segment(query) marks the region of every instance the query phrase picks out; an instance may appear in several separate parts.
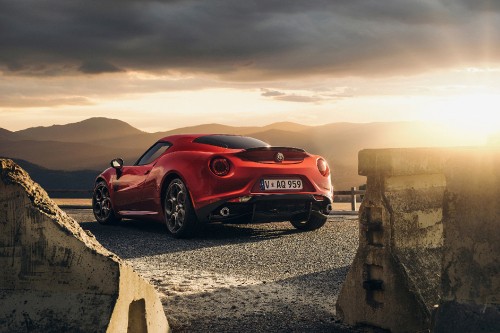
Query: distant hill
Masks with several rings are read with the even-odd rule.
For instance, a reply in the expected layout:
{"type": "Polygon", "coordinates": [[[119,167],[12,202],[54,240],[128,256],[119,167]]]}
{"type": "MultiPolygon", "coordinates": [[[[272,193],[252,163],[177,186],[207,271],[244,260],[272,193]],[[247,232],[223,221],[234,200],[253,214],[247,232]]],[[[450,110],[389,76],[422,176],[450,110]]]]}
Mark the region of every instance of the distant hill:
{"type": "MultiPolygon", "coordinates": [[[[45,189],[48,190],[77,190],[88,191],[93,189],[95,179],[100,172],[100,171],[87,170],[75,171],[51,170],[29,162],[21,159],[12,159],[20,166],[29,173],[31,178],[45,189]]],[[[83,193],[84,196],[90,196],[90,193],[83,193]]],[[[65,193],[58,193],[60,198],[65,193]]],[[[83,196],[81,192],[79,196],[83,196]]]]}
{"type": "Polygon", "coordinates": [[[440,126],[432,123],[414,122],[390,122],[386,123],[363,123],[359,124],[345,123],[336,123],[315,127],[303,133],[307,135],[314,144],[315,148],[327,155],[333,154],[344,159],[347,158],[350,163],[357,163],[357,152],[362,149],[373,148],[425,147],[453,146],[460,145],[466,145],[467,139],[463,134],[453,133],[446,130],[440,126]]]}
{"type": "Polygon", "coordinates": [[[250,132],[256,131],[260,129],[260,127],[237,127],[219,124],[213,123],[211,124],[205,124],[187,127],[180,128],[164,132],[154,133],[161,137],[178,134],[236,134],[243,135],[250,132]]]}
{"type": "Polygon", "coordinates": [[[300,132],[294,132],[285,130],[277,129],[270,129],[268,130],[260,131],[252,133],[246,134],[266,142],[274,146],[289,146],[293,147],[302,148],[310,151],[311,142],[310,138],[306,133],[300,132]]]}
{"type": "Polygon", "coordinates": [[[10,141],[0,140],[0,155],[15,159],[21,159],[54,170],[83,170],[85,169],[98,170],[108,167],[111,159],[118,157],[122,157],[130,164],[136,161],[144,149],[112,148],[92,144],[68,142],[23,140],[19,141],[10,141]]]}
{"type": "Polygon", "coordinates": [[[244,135],[248,135],[251,133],[273,130],[278,130],[296,132],[302,131],[310,128],[310,126],[303,125],[290,122],[279,122],[261,127],[255,126],[241,127],[237,127],[213,123],[180,128],[164,132],[154,133],[160,137],[178,134],[225,134],[244,135]]]}
{"type": "MultiPolygon", "coordinates": [[[[309,126],[288,122],[280,122],[261,127],[255,126],[239,127],[217,124],[207,124],[181,128],[164,132],[150,133],[141,131],[120,120],[103,118],[91,118],[80,122],[64,125],[57,125],[46,127],[35,127],[16,132],[0,129],[0,155],[27,161],[52,170],[74,171],[87,169],[94,170],[101,170],[107,167],[112,158],[123,157],[127,165],[133,164],[140,155],[157,140],[168,135],[184,133],[209,133],[250,135],[276,146],[292,146],[306,149],[308,152],[324,156],[331,163],[334,184],[337,189],[345,189],[363,184],[366,178],[357,175],[357,158],[359,150],[372,148],[426,147],[467,145],[469,134],[448,131],[445,127],[431,123],[415,122],[349,123],[335,123],[319,126],[309,126]]],[[[491,138],[491,143],[500,142],[500,136],[491,138]]],[[[53,184],[51,188],[58,187],[53,184]]]]}
{"type": "Polygon", "coordinates": [[[309,129],[313,128],[313,126],[304,125],[291,122],[276,122],[278,123],[273,123],[269,125],[264,126],[260,129],[261,131],[274,130],[280,130],[292,132],[298,132],[305,131],[309,129]]]}
{"type": "Polygon", "coordinates": [[[121,153],[122,151],[131,150],[137,152],[137,156],[135,158],[139,157],[139,155],[161,138],[167,135],[155,133],[142,133],[138,134],[130,135],[102,140],[89,141],[88,144],[92,144],[113,149],[118,153],[121,153]]]}
{"type": "Polygon", "coordinates": [[[133,135],[142,134],[143,132],[120,120],[97,117],[75,123],[64,125],[56,125],[45,127],[34,127],[14,132],[29,139],[40,141],[82,142],[95,142],[133,135]]]}
{"type": "Polygon", "coordinates": [[[1,128],[0,129],[0,140],[20,140],[25,139],[23,136],[17,133],[1,128]]]}

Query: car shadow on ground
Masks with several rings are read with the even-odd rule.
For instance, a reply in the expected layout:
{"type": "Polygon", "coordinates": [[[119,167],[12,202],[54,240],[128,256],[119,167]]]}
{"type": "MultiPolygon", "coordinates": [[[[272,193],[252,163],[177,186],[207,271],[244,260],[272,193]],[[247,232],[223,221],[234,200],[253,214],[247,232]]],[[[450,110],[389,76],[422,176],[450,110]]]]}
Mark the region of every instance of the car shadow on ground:
{"type": "Polygon", "coordinates": [[[101,225],[95,222],[81,222],[80,227],[91,232],[101,244],[124,259],[151,255],[193,250],[216,246],[257,242],[279,238],[301,232],[296,229],[287,222],[273,223],[271,228],[265,227],[261,224],[224,224],[216,223],[203,226],[191,239],[176,239],[169,235],[165,226],[158,222],[130,220],[125,220],[115,225],[101,225]],[[125,245],[125,250],[121,251],[125,245]]]}

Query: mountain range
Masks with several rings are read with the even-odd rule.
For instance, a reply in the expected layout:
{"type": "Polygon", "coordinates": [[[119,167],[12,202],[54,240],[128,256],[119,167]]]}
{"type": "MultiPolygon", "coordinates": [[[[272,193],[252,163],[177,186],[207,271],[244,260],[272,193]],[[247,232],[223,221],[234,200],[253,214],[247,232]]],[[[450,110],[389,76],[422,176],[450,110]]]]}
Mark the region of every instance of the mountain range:
{"type": "Polygon", "coordinates": [[[180,128],[163,132],[150,133],[142,131],[120,120],[97,117],[71,124],[42,127],[34,127],[14,132],[0,128],[0,155],[29,163],[31,170],[37,170],[35,180],[49,188],[83,188],[85,183],[77,183],[78,176],[71,176],[72,171],[82,176],[81,171],[85,171],[85,180],[91,175],[97,176],[99,172],[108,166],[111,158],[122,157],[127,164],[133,164],[140,155],[157,140],[168,135],[184,133],[208,133],[248,135],[262,140],[276,146],[290,146],[304,148],[309,152],[322,155],[328,160],[332,167],[333,183],[337,189],[345,189],[363,184],[366,179],[357,175],[357,154],[359,150],[367,148],[458,146],[467,145],[467,133],[452,132],[434,123],[415,122],[347,123],[335,123],[318,126],[310,126],[288,122],[275,123],[265,126],[236,127],[218,124],[209,124],[180,128]]]}

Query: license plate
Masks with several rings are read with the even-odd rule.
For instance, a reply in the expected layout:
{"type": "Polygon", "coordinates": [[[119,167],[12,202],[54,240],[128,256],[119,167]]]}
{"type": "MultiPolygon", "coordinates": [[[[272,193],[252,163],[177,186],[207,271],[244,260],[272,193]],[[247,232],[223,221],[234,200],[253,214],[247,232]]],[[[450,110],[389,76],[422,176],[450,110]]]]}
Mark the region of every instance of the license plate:
{"type": "Polygon", "coordinates": [[[303,188],[303,184],[301,180],[299,179],[262,179],[260,183],[260,185],[261,189],[266,191],[271,190],[300,190],[303,188]]]}

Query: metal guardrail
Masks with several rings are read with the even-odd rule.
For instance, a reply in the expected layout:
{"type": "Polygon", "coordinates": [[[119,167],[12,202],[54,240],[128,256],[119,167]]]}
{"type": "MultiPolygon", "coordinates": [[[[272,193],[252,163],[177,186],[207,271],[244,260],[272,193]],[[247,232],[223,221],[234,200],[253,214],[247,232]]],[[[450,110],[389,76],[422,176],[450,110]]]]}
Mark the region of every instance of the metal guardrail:
{"type": "MultiPolygon", "coordinates": [[[[352,187],[351,190],[334,191],[334,196],[350,196],[351,211],[357,211],[357,196],[363,196],[366,191],[364,190],[359,190],[358,191],[356,187],[352,187]]],[[[50,193],[74,193],[83,194],[83,193],[91,195],[93,192],[93,190],[73,189],[48,189],[47,192],[50,193]]],[[[73,206],[68,208],[74,208],[73,206]]]]}
{"type": "Polygon", "coordinates": [[[350,203],[351,201],[351,209],[352,211],[356,211],[357,200],[357,196],[360,195],[361,197],[365,195],[366,190],[357,190],[357,188],[352,186],[351,190],[343,191],[334,191],[334,196],[350,196],[351,198],[350,203]]]}

